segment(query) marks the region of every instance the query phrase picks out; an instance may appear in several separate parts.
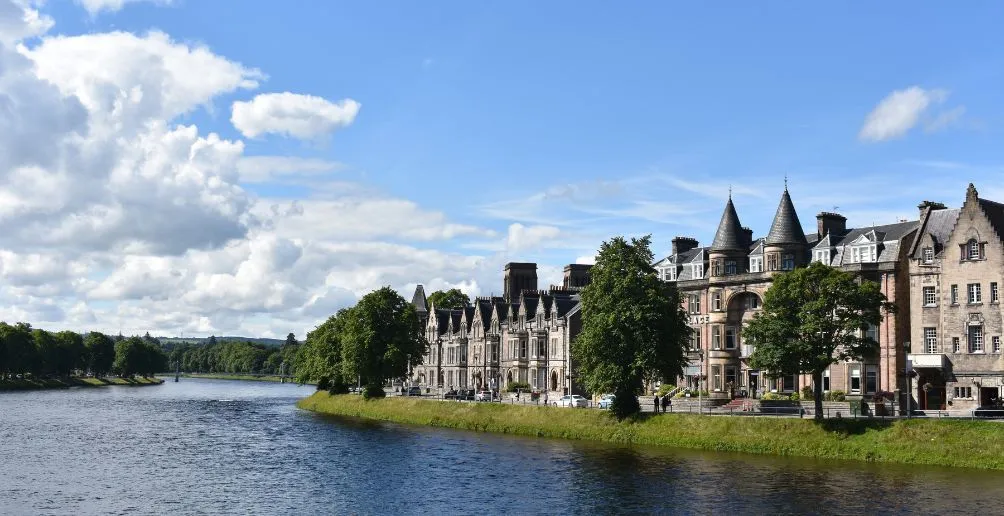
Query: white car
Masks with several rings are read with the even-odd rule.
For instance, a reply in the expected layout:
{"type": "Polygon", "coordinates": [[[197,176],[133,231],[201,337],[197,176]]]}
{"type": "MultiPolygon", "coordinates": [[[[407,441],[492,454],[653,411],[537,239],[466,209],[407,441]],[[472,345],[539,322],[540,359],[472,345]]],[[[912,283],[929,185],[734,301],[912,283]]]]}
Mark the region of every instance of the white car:
{"type": "Polygon", "coordinates": [[[552,403],[553,406],[568,407],[583,407],[583,408],[588,406],[588,401],[584,397],[577,395],[565,395],[558,400],[552,403]]]}
{"type": "Polygon", "coordinates": [[[604,394],[600,399],[598,403],[598,408],[603,409],[609,409],[613,403],[615,399],[615,395],[611,394],[604,394]]]}

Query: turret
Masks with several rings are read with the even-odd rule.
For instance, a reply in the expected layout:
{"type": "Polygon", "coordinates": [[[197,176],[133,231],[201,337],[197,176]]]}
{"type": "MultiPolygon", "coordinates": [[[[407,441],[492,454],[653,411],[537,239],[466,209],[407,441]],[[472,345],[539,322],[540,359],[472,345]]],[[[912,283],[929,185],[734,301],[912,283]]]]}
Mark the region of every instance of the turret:
{"type": "Polygon", "coordinates": [[[767,271],[788,270],[808,264],[809,259],[809,245],[786,186],[785,188],[769,232],[764,242],[764,251],[767,271]]]}

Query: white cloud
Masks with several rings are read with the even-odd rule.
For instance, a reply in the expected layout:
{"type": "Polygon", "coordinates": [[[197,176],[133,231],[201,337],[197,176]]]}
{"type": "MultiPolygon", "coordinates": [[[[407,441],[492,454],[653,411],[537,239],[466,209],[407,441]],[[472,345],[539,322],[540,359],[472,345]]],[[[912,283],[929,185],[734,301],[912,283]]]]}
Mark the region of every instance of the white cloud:
{"type": "Polygon", "coordinates": [[[511,252],[516,252],[539,245],[544,242],[558,238],[561,233],[560,229],[556,227],[543,225],[527,226],[519,223],[514,223],[509,226],[507,240],[507,249],[511,252]]]}
{"type": "Polygon", "coordinates": [[[959,122],[965,113],[966,110],[964,106],[959,106],[941,113],[929,120],[925,122],[924,128],[926,132],[936,132],[951,127],[959,122]]]}
{"type": "Polygon", "coordinates": [[[237,165],[239,175],[241,182],[258,183],[279,179],[283,177],[302,176],[312,176],[340,170],[345,167],[341,163],[320,159],[303,158],[288,156],[248,156],[241,158],[237,165]]]}
{"type": "Polygon", "coordinates": [[[74,0],[93,16],[102,12],[113,12],[121,10],[125,5],[130,3],[147,2],[162,5],[171,5],[174,0],[74,0]]]}
{"type": "Polygon", "coordinates": [[[231,122],[245,137],[253,138],[270,133],[283,135],[306,140],[327,136],[336,129],[352,124],[361,106],[356,100],[346,99],[336,102],[332,102],[317,96],[304,95],[286,92],[256,95],[251,101],[237,101],[233,103],[231,122]]]}
{"type": "MultiPolygon", "coordinates": [[[[948,91],[937,89],[924,89],[918,86],[913,86],[905,89],[894,91],[882,100],[878,104],[867,116],[858,136],[862,141],[875,142],[888,140],[901,137],[917,125],[921,118],[931,106],[943,103],[948,97],[948,91]]],[[[962,114],[960,110],[954,116],[950,115],[941,125],[946,125],[962,114]]]]}

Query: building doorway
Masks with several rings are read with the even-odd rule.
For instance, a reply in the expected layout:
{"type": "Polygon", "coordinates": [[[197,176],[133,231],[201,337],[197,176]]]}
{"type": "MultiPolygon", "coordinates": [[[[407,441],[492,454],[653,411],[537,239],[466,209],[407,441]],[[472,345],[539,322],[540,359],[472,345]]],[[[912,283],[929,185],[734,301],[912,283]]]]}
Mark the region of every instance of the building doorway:
{"type": "Polygon", "coordinates": [[[550,381],[550,390],[553,391],[557,391],[558,387],[558,375],[557,371],[553,371],[551,372],[550,381]]]}
{"type": "Polygon", "coordinates": [[[748,373],[748,396],[754,398],[758,398],[759,380],[759,371],[755,370],[750,370],[748,373]]]}
{"type": "Polygon", "coordinates": [[[1000,404],[999,395],[999,391],[997,387],[980,387],[980,407],[983,408],[996,407],[1000,404]]]}

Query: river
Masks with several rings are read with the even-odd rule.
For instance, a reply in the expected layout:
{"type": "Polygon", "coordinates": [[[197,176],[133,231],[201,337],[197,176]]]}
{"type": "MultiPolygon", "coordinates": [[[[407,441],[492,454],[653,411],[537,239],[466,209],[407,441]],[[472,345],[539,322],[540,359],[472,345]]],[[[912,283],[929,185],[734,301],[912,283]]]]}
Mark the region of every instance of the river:
{"type": "Polygon", "coordinates": [[[326,417],[295,409],[293,402],[313,389],[286,384],[196,379],[149,387],[112,387],[0,394],[0,514],[333,514],[580,513],[995,513],[999,508],[1003,473],[955,469],[807,460],[617,446],[482,434],[326,417]]]}

